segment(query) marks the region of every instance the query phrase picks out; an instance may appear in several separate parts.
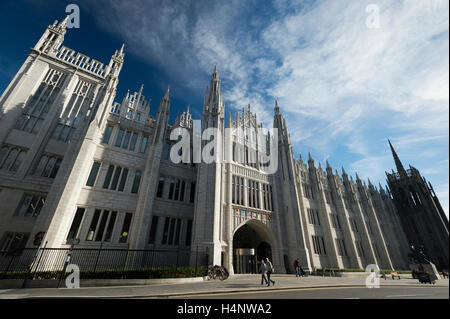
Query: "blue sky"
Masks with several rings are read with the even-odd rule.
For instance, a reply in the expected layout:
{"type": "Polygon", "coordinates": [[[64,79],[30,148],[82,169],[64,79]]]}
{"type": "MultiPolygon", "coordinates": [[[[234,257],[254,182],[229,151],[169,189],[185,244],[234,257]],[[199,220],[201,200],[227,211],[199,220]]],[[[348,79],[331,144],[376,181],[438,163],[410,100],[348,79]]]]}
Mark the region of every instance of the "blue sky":
{"type": "Polygon", "coordinates": [[[70,3],[78,4],[81,10],[81,28],[68,30],[64,45],[105,63],[124,41],[126,55],[118,89],[117,101],[121,100],[128,89],[137,91],[144,82],[144,94],[153,99],[151,112],[155,113],[167,85],[171,86],[172,119],[190,103],[194,118],[200,119],[203,95],[214,66],[218,64],[227,114],[235,112],[250,103],[258,118],[268,126],[272,123],[274,102],[276,98],[287,121],[296,156],[301,153],[304,159],[310,151],[316,163],[328,160],[333,168],[340,169],[342,165],[348,173],[385,185],[385,172],[395,168],[386,139],[391,139],[404,165],[412,164],[432,183],[448,216],[449,205],[449,2],[445,0],[376,1],[294,1],[281,0],[213,1],[200,0],[192,1],[97,0],[93,1],[20,0],[0,2],[0,92],[4,90],[25,59],[28,52],[49,24],[65,15],[65,6],[70,3]],[[365,11],[368,4],[376,4],[380,10],[380,28],[367,28],[366,23],[369,13],[365,11]]]}

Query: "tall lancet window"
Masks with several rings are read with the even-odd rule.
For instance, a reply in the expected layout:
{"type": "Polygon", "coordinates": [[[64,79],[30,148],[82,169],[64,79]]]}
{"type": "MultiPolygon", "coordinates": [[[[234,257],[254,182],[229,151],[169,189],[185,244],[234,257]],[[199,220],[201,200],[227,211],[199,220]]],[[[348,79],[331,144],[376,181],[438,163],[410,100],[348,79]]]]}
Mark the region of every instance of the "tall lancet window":
{"type": "Polygon", "coordinates": [[[28,100],[22,114],[17,121],[15,127],[16,129],[25,131],[31,133],[36,134],[40,129],[51,107],[55,101],[62,87],[67,75],[62,72],[53,69],[49,69],[42,82],[36,91],[28,100]]]}
{"type": "Polygon", "coordinates": [[[63,111],[60,117],[59,122],[55,128],[52,137],[58,140],[66,142],[71,140],[76,129],[81,121],[86,115],[92,101],[94,92],[94,85],[86,81],[79,80],[68,104],[63,111]]]}

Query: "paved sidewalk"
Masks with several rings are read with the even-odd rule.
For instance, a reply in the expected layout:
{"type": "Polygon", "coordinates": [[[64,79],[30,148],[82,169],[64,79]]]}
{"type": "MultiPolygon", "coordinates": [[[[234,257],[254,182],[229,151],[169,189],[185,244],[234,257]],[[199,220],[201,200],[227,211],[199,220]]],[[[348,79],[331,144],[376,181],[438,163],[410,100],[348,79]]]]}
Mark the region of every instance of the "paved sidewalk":
{"type": "MultiPolygon", "coordinates": [[[[161,298],[167,298],[171,296],[176,296],[202,294],[210,294],[228,292],[259,291],[263,290],[284,289],[297,289],[306,288],[360,286],[366,287],[366,278],[357,278],[321,277],[313,276],[298,278],[293,275],[273,275],[272,277],[276,282],[275,286],[266,287],[265,285],[260,285],[260,275],[238,275],[223,281],[216,280],[199,282],[176,284],[162,284],[131,286],[109,287],[82,287],[78,289],[56,288],[45,288],[0,290],[0,299],[21,298],[142,298],[146,297],[161,298]]],[[[388,286],[425,286],[425,284],[421,284],[415,279],[388,280],[380,279],[381,287],[388,286]]],[[[429,287],[449,287],[449,279],[437,280],[435,285],[426,284],[429,287]]]]}

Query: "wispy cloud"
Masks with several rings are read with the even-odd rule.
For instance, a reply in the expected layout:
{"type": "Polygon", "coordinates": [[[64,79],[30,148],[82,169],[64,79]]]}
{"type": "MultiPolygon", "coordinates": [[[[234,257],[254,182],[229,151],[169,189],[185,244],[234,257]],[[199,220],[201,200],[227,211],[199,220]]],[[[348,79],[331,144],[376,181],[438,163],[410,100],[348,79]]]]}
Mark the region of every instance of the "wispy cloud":
{"type": "MultiPolygon", "coordinates": [[[[449,28],[448,1],[433,0],[427,1],[331,1],[211,1],[147,1],[139,0],[125,3],[118,0],[101,0],[90,5],[99,12],[98,21],[105,29],[124,38],[129,52],[156,66],[196,96],[202,96],[214,64],[218,63],[227,110],[237,110],[250,103],[264,125],[271,125],[274,99],[277,99],[286,118],[295,150],[311,151],[319,159],[332,158],[334,163],[358,170],[359,175],[369,177],[375,182],[385,182],[384,171],[394,166],[385,140],[390,137],[397,147],[404,161],[428,172],[439,161],[448,160],[449,70],[449,28]],[[366,26],[366,6],[373,3],[380,7],[380,29],[371,29],[366,26]],[[426,160],[419,157],[421,153],[435,154],[426,160]]],[[[448,168],[442,168],[441,176],[432,176],[432,181],[439,185],[448,185],[448,168]]],[[[443,202],[448,202],[448,188],[440,193],[443,202]]]]}

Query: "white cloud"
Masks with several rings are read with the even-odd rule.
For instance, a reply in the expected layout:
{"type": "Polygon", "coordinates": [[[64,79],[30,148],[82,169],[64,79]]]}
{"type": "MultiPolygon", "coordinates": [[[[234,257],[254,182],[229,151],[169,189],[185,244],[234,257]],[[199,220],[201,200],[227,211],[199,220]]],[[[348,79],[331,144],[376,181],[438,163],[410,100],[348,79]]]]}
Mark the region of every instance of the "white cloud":
{"type": "MultiPolygon", "coordinates": [[[[361,176],[372,176],[374,181],[384,181],[384,171],[393,166],[386,141],[388,137],[395,141],[399,149],[405,152],[407,161],[425,170],[430,169],[437,162],[448,159],[449,71],[449,30],[448,1],[431,0],[427,1],[295,1],[280,0],[268,3],[236,1],[222,2],[200,1],[188,2],[136,0],[130,3],[113,0],[107,2],[99,1],[91,5],[102,8],[98,17],[101,24],[110,31],[125,38],[128,50],[160,68],[176,81],[183,82],[197,96],[202,95],[214,64],[218,63],[224,97],[228,110],[238,110],[250,103],[266,126],[272,123],[274,99],[278,99],[282,112],[285,116],[295,149],[304,148],[320,158],[339,158],[342,164],[358,171],[361,176]],[[380,8],[380,29],[366,28],[366,5],[376,3],[380,8]],[[433,155],[427,161],[419,159],[423,152],[433,155]]],[[[434,177],[438,185],[448,184],[448,168],[444,168],[443,177],[434,177]]],[[[448,192],[443,191],[442,200],[448,202],[448,192]]]]}

